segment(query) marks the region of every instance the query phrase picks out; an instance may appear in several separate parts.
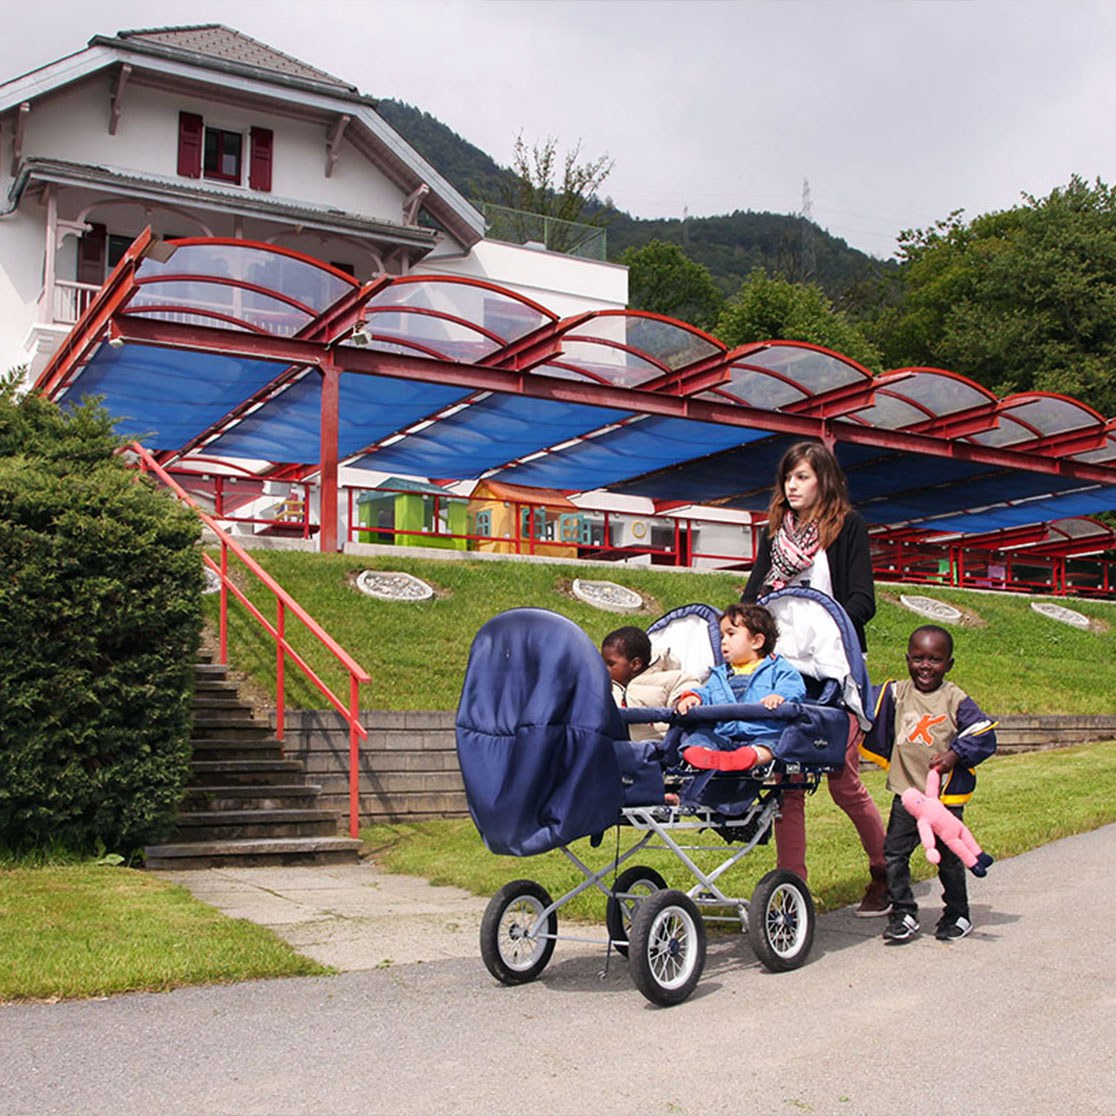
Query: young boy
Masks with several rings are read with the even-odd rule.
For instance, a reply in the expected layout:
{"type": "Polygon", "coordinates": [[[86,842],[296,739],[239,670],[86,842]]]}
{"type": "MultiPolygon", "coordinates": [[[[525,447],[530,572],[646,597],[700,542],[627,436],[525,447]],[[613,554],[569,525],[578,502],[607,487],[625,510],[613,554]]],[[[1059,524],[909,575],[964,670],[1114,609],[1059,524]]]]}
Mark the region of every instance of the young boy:
{"type": "MultiPolygon", "coordinates": [[[[634,625],[614,630],[604,637],[601,646],[601,654],[611,676],[613,697],[619,707],[644,708],[672,708],[682,694],[695,684],[695,679],[681,669],[667,651],[653,658],[651,641],[644,630],[634,625]]],[[[668,728],[665,723],[633,723],[628,726],[631,741],[661,740],[668,728]]]]}
{"type": "MultiPolygon", "coordinates": [[[[724,663],[715,667],[706,683],[683,694],[676,707],[678,713],[685,713],[701,704],[758,703],[772,710],[785,701],[801,701],[805,696],[805,683],[797,670],[774,652],[778,631],[775,619],[769,610],[759,605],[736,603],[726,609],[720,621],[721,647],[724,663]]],[[[777,720],[739,720],[717,723],[715,729],[703,729],[690,735],[691,741],[700,740],[700,744],[692,744],[683,751],[683,758],[699,768],[727,771],[745,771],[768,762],[774,757],[771,749],[760,741],[779,737],[783,727],[777,720]]]]}
{"type": "MultiPolygon", "coordinates": [[[[970,697],[944,677],[953,666],[953,641],[950,632],[936,625],[924,625],[910,635],[906,657],[910,681],[885,682],[878,694],[875,723],[861,746],[870,759],[888,770],[887,788],[894,793],[884,847],[891,912],[883,937],[887,943],[905,942],[919,933],[918,910],[911,887],[909,856],[920,843],[916,820],[903,806],[900,795],[908,787],[924,792],[931,767],[941,776],[941,802],[960,819],[975,787],[974,767],[996,750],[995,722],[987,718],[970,697]]],[[[972,931],[967,895],[965,868],[960,859],[939,840],[936,844],[941,856],[938,874],[943,890],[944,910],[936,929],[936,939],[950,942],[967,936],[972,931]]]]}

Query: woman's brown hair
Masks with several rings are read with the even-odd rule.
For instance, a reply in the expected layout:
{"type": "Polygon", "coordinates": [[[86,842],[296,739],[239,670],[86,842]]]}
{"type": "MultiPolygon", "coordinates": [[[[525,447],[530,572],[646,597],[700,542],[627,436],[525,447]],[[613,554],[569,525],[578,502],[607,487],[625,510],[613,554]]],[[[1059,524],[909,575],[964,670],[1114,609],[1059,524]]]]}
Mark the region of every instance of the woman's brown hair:
{"type": "Polygon", "coordinates": [[[767,534],[774,539],[790,506],[785,495],[786,476],[803,460],[810,465],[818,479],[818,489],[816,501],[807,518],[818,523],[820,547],[827,550],[836,539],[851,508],[845,476],[832,452],[823,443],[808,441],[797,443],[789,448],[780,461],[768,510],[767,534]]]}

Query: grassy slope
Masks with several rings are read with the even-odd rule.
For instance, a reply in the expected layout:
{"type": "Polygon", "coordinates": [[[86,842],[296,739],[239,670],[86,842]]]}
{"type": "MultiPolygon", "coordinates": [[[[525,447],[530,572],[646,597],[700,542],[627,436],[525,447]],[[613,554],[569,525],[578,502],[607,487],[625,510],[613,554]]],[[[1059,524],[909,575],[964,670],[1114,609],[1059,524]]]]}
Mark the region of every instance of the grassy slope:
{"type": "MultiPolygon", "coordinates": [[[[472,636],[483,622],[500,611],[517,606],[544,607],[561,613],[580,624],[596,642],[611,628],[632,622],[644,625],[671,608],[699,599],[721,606],[738,598],[743,575],[660,571],[646,568],[478,561],[448,561],[390,556],[372,558],[292,552],[255,552],[261,562],[374,677],[363,703],[366,707],[392,709],[455,709],[472,636]],[[439,593],[435,600],[416,604],[375,601],[351,588],[351,578],[363,568],[404,570],[430,581],[439,593]],[[568,583],[576,576],[611,579],[640,592],[651,602],[646,613],[629,618],[592,609],[568,594],[568,583]]],[[[1116,605],[1106,602],[1067,602],[1096,621],[1097,631],[1082,632],[1033,613],[1025,596],[933,589],[933,597],[962,606],[971,616],[972,625],[954,627],[957,665],[953,676],[989,713],[1111,713],[1116,689],[1116,605]]],[[[868,628],[872,679],[903,675],[906,638],[921,619],[896,603],[901,586],[880,586],[879,612],[868,628]]],[[[274,649],[239,615],[231,620],[232,660],[239,668],[251,671],[265,688],[274,689],[274,649]]],[[[324,656],[288,624],[288,633],[339,694],[347,695],[347,683],[324,656]]],[[[322,707],[325,701],[291,673],[287,701],[310,708],[322,707]]],[[[275,615],[269,603],[264,614],[275,615]]]]}

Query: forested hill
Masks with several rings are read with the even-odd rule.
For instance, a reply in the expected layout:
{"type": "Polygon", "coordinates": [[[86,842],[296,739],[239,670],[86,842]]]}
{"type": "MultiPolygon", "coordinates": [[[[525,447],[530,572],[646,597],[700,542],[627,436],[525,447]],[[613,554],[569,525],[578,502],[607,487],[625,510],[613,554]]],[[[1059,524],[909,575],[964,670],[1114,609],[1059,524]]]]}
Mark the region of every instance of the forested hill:
{"type": "MultiPolygon", "coordinates": [[[[618,259],[627,247],[642,247],[654,239],[680,244],[689,257],[707,267],[726,295],[733,294],[755,266],[791,279],[811,278],[836,299],[843,302],[853,288],[888,267],[798,216],[748,211],[709,217],[689,217],[685,220],[638,219],[619,209],[613,211],[606,227],[609,259],[618,259]]],[[[376,107],[383,118],[472,202],[501,202],[512,171],[499,166],[490,156],[426,112],[402,102],[384,99],[376,107]]]]}

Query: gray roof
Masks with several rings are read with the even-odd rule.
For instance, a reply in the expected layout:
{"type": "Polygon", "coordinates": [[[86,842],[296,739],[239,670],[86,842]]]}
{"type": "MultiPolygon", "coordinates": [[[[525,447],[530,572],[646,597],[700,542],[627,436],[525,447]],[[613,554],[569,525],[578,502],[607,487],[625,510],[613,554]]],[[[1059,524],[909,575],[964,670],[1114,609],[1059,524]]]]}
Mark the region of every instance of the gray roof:
{"type": "Polygon", "coordinates": [[[199,54],[286,75],[329,84],[356,93],[356,87],[337,77],[281,52],[234,29],[218,24],[203,25],[127,30],[117,32],[116,39],[129,41],[129,46],[141,42],[155,44],[194,54],[199,54]]]}

